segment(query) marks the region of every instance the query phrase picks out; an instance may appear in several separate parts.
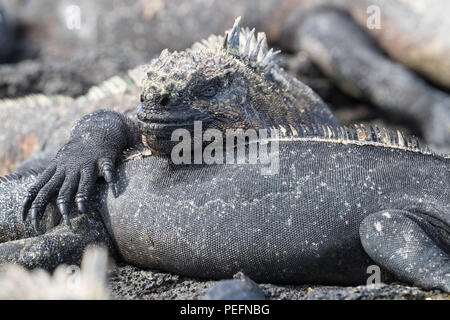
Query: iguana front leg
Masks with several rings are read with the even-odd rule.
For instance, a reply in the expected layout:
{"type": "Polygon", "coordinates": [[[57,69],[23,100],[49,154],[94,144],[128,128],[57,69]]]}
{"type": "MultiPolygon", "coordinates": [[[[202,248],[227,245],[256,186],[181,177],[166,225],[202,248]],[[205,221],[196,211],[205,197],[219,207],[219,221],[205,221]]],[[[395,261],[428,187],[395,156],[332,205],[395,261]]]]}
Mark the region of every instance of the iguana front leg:
{"type": "Polygon", "coordinates": [[[439,239],[439,235],[434,239],[428,234],[434,228],[427,228],[428,233],[414,220],[420,219],[407,211],[401,210],[385,210],[367,216],[363,221],[360,227],[360,236],[362,245],[369,256],[377,263],[391,272],[399,279],[419,286],[426,289],[438,288],[446,292],[450,292],[450,272],[449,235],[447,230],[446,240],[438,245],[435,239],[439,239]]]}
{"type": "Polygon", "coordinates": [[[70,206],[75,198],[79,212],[85,214],[88,210],[88,201],[98,176],[103,176],[115,194],[114,178],[113,174],[116,160],[119,154],[128,148],[140,143],[141,135],[137,123],[114,111],[101,110],[85,116],[79,120],[72,130],[70,140],[60,149],[55,158],[29,189],[22,208],[23,221],[27,218],[29,209],[31,213],[31,220],[37,233],[39,223],[47,205],[53,197],[57,195],[57,206],[66,223],[70,228],[70,206]]]}

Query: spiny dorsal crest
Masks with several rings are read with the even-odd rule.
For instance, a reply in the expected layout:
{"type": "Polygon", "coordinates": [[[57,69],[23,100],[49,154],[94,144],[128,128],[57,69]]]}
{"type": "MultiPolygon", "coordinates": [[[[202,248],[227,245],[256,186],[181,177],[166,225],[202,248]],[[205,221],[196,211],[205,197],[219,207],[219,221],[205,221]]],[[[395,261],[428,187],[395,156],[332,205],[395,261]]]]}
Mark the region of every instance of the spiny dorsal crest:
{"type": "MultiPolygon", "coordinates": [[[[286,127],[281,125],[277,127],[272,127],[269,129],[274,129],[278,131],[278,137],[273,137],[272,132],[267,139],[271,140],[275,139],[281,141],[296,141],[300,140],[307,141],[319,141],[328,143],[345,144],[349,144],[363,146],[370,146],[395,149],[413,152],[445,159],[446,161],[450,161],[450,154],[443,154],[435,152],[427,146],[422,146],[416,137],[405,135],[399,131],[394,131],[376,126],[360,124],[354,124],[353,127],[330,127],[325,125],[315,124],[309,126],[297,124],[298,125],[286,127]]],[[[128,150],[121,156],[120,160],[124,162],[143,158],[154,155],[148,148],[141,146],[137,148],[128,150]]]]}
{"type": "Polygon", "coordinates": [[[241,28],[240,23],[241,17],[238,17],[235,21],[233,27],[225,33],[225,36],[210,35],[208,38],[194,44],[191,49],[194,50],[210,49],[217,50],[225,50],[227,53],[240,60],[251,67],[265,71],[270,70],[273,66],[278,65],[278,61],[276,58],[281,51],[273,51],[272,47],[269,51],[265,32],[260,32],[255,35],[255,29],[241,28]]]}
{"type": "Polygon", "coordinates": [[[372,145],[396,149],[400,149],[430,155],[436,155],[450,160],[450,154],[440,154],[436,153],[427,146],[422,146],[417,137],[405,135],[399,131],[394,131],[376,126],[360,124],[354,124],[353,127],[345,127],[347,126],[333,128],[325,125],[313,124],[310,126],[298,125],[287,127],[282,126],[278,127],[281,139],[290,139],[294,140],[297,138],[316,140],[334,141],[338,143],[364,145],[372,145]]]}
{"type": "Polygon", "coordinates": [[[13,173],[5,175],[0,177],[0,184],[15,183],[16,183],[31,176],[35,178],[39,177],[38,176],[41,172],[36,171],[36,170],[31,169],[21,174],[17,173],[13,173]]]}

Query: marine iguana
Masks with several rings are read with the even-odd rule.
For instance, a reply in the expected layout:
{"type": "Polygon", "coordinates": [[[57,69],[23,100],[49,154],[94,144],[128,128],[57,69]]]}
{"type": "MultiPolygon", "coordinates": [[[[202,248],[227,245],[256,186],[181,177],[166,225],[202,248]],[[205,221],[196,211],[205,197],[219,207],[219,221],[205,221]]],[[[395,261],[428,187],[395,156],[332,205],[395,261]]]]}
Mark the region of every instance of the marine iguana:
{"type": "MultiPolygon", "coordinates": [[[[115,5],[124,6],[121,2],[94,3],[73,1],[85,13],[101,12],[98,16],[97,30],[89,35],[88,44],[94,46],[98,41],[121,42],[116,39],[111,40],[110,35],[126,35],[121,37],[134,45],[146,39],[145,60],[166,47],[183,49],[202,36],[222,31],[233,17],[243,14],[248,25],[254,25],[265,31],[271,41],[292,52],[303,51],[346,93],[358,99],[367,100],[388,113],[418,124],[427,142],[439,151],[450,152],[450,100],[448,94],[434,88],[415,74],[387,56],[384,51],[412,69],[428,76],[444,86],[449,63],[447,25],[439,16],[439,12],[432,5],[428,10],[418,11],[414,2],[357,0],[351,1],[265,1],[263,6],[260,1],[236,1],[232,4],[216,1],[197,0],[186,5],[181,1],[170,0],[162,6],[149,2],[126,3],[128,11],[122,6],[114,12],[115,5]],[[367,7],[372,3],[381,9],[381,29],[366,29],[367,7]],[[171,23],[179,14],[183,17],[181,25],[171,23]],[[212,13],[215,17],[214,24],[210,22],[212,13]],[[371,41],[370,33],[378,42],[371,41]],[[423,44],[432,43],[437,45],[429,46],[423,44]],[[158,33],[151,32],[157,27],[158,33]],[[104,25],[109,25],[105,32],[104,25]]],[[[10,173],[23,161],[34,154],[39,158],[51,159],[67,138],[67,133],[78,118],[85,114],[101,108],[137,104],[141,83],[133,83],[126,74],[93,88],[85,97],[89,101],[58,96],[40,95],[17,99],[0,100],[0,175],[10,173]],[[123,87],[130,93],[124,97],[121,92],[123,87]],[[35,116],[42,113],[46,116],[35,116]]],[[[50,40],[57,46],[77,43],[84,49],[86,39],[73,40],[79,33],[68,30],[57,11],[51,19],[43,18],[33,30],[42,29],[41,36],[52,33],[52,38],[60,41],[42,39],[46,50],[52,51],[53,45],[47,45],[50,40]],[[53,28],[56,23],[62,23],[61,28],[53,28]]],[[[50,0],[42,3],[26,2],[26,10],[22,7],[10,10],[29,22],[37,10],[59,10],[50,0]]],[[[18,71],[7,68],[0,76],[13,83],[13,72],[18,71]]],[[[47,71],[55,73],[57,82],[68,73],[66,69],[58,73],[48,66],[47,71]]],[[[435,0],[434,5],[439,9],[448,5],[446,0],[435,0]]],[[[91,82],[94,76],[83,74],[91,82]]],[[[64,49],[64,62],[67,53],[64,49]]]]}
{"type": "MultiPolygon", "coordinates": [[[[128,116],[139,102],[139,96],[142,90],[142,81],[146,76],[144,71],[147,66],[139,66],[129,71],[126,76],[116,76],[90,89],[86,95],[76,98],[56,96],[35,95],[18,99],[8,99],[0,101],[0,107],[3,111],[0,115],[1,129],[3,133],[0,137],[0,163],[4,163],[0,170],[0,174],[5,174],[11,171],[33,154],[32,164],[27,163],[18,168],[22,173],[35,165],[36,160],[40,160],[43,167],[47,164],[68,138],[68,132],[78,118],[84,115],[109,106],[114,110],[121,112],[127,111],[128,116]],[[38,118],[33,115],[43,112],[47,116],[38,118]]],[[[266,61],[260,63],[271,63],[271,74],[267,77],[273,77],[273,81],[268,81],[265,89],[257,74],[247,80],[255,82],[251,85],[262,93],[270,101],[271,109],[263,110],[281,124],[312,123],[320,123],[336,126],[337,122],[322,99],[308,87],[287,74],[274,59],[276,52],[268,50],[265,33],[259,33],[250,37],[251,42],[248,48],[257,49],[254,53],[258,56],[248,58],[253,60],[262,58],[261,54],[268,54],[266,61]],[[292,107],[292,112],[281,114],[277,107],[292,107]],[[308,108],[312,112],[305,112],[308,108]]],[[[225,39],[221,36],[211,35],[208,39],[193,45],[188,51],[195,52],[204,49],[209,46],[215,50],[225,39]]],[[[251,31],[246,28],[242,30],[241,50],[244,50],[245,42],[251,31]]],[[[177,65],[182,69],[190,68],[192,61],[186,60],[186,66],[177,65]]],[[[241,89],[237,88],[233,94],[240,94],[239,90],[245,92],[247,83],[241,89]]],[[[253,121],[269,121],[266,119],[253,119],[253,121]]],[[[166,55],[167,51],[163,51],[160,60],[166,55]]],[[[179,82],[183,79],[182,75],[177,75],[179,82]]],[[[219,69],[223,66],[218,64],[215,68],[219,69]]],[[[209,59],[210,64],[217,62],[209,59]]],[[[258,117],[263,117],[262,111],[258,117]]]]}
{"type": "MultiPolygon", "coordinates": [[[[86,243],[109,241],[111,236],[116,251],[126,262],[143,268],[158,269],[192,277],[219,279],[229,278],[239,270],[257,282],[286,283],[314,283],[347,285],[366,283],[368,265],[378,264],[397,279],[425,288],[438,288],[449,293],[450,288],[449,193],[449,172],[450,158],[438,155],[414,145],[415,141],[398,134],[392,135],[378,129],[359,127],[355,129],[317,127],[310,129],[305,127],[296,129],[297,135],[283,136],[279,140],[280,175],[264,176],[260,173],[261,165],[247,164],[223,165],[173,165],[167,155],[147,156],[144,152],[131,154],[117,169],[117,199],[106,183],[96,186],[91,204],[93,211],[100,213],[107,229],[97,220],[84,216],[74,219],[74,231],[61,226],[39,236],[0,244],[0,261],[18,263],[30,268],[41,267],[52,269],[60,263],[71,263],[80,256],[86,243]]],[[[39,179],[34,173],[23,177],[11,178],[0,184],[2,199],[0,212],[10,220],[10,230],[18,226],[17,215],[27,188],[39,179]]],[[[45,218],[59,215],[53,203],[45,213],[45,218]]],[[[31,231],[31,223],[27,220],[26,225],[31,231]]]]}
{"type": "MultiPolygon", "coordinates": [[[[73,129],[70,139],[43,174],[31,173],[4,178],[0,186],[3,199],[0,203],[3,242],[0,246],[0,261],[20,263],[30,268],[38,266],[50,269],[60,263],[79,258],[86,243],[112,240],[117,251],[126,262],[142,267],[159,269],[196,277],[228,278],[240,270],[257,282],[357,284],[366,281],[366,267],[376,262],[399,279],[426,288],[450,289],[449,188],[449,158],[419,147],[416,140],[374,128],[359,127],[352,129],[309,123],[294,125],[269,118],[275,113],[258,113],[243,107],[256,100],[259,112],[272,107],[256,89],[241,83],[243,77],[260,77],[260,81],[267,81],[278,72],[271,53],[249,31],[244,45],[240,45],[242,34],[237,23],[224,41],[224,48],[211,49],[207,44],[202,53],[165,53],[151,65],[145,85],[137,123],[113,111],[98,111],[82,118],[73,129]],[[267,142],[279,142],[279,175],[263,176],[260,171],[262,164],[248,164],[244,154],[237,153],[235,165],[175,165],[167,154],[173,148],[170,133],[176,128],[191,128],[193,121],[202,119],[204,128],[282,128],[280,138],[270,137],[267,142]],[[32,227],[48,230],[57,223],[58,212],[54,203],[43,210],[57,193],[56,205],[67,223],[74,196],[80,212],[88,214],[90,194],[92,211],[100,213],[105,227],[97,220],[83,216],[74,220],[74,230],[60,226],[43,235],[19,240],[14,239],[30,236],[32,227]],[[139,151],[129,153],[114,173],[115,160],[125,149],[134,145],[139,151]],[[24,218],[31,206],[31,218],[22,225],[17,216],[24,196],[24,218]],[[218,64],[246,72],[235,72],[236,85],[225,67],[217,69],[218,64]],[[188,73],[193,81],[187,85],[178,78],[188,73]],[[102,174],[107,182],[96,186],[97,173],[102,174]],[[182,74],[172,67],[179,63],[184,69],[182,74]],[[149,147],[160,154],[149,157],[149,147]],[[223,102],[223,108],[211,108],[223,102]],[[247,104],[239,103],[247,97],[247,104]]],[[[296,115],[296,111],[279,104],[279,114],[296,115]]],[[[305,113],[314,115],[314,110],[307,108],[305,113]]]]}
{"type": "Polygon", "coordinates": [[[144,143],[149,147],[160,152],[169,153],[175,143],[167,139],[176,128],[183,128],[193,131],[193,121],[202,121],[206,128],[214,128],[223,132],[227,129],[265,129],[275,126],[289,127],[299,125],[323,124],[335,127],[338,123],[326,105],[311,89],[286,73],[278,66],[276,59],[277,52],[268,49],[264,32],[255,35],[255,30],[240,30],[240,16],[225,37],[212,36],[201,43],[196,43],[191,51],[169,53],[166,49],[150,64],[144,81],[140,107],[137,113],[138,120],[132,120],[115,111],[98,111],[83,117],[72,130],[70,141],[58,153],[56,159],[70,157],[74,154],[86,154],[74,163],[75,167],[63,169],[57,165],[58,160],[53,161],[43,174],[43,179],[31,188],[25,209],[32,205],[32,215],[34,222],[39,217],[53,194],[46,189],[40,190],[56,172],[57,188],[65,181],[63,190],[58,199],[63,216],[67,219],[70,203],[76,191],[71,185],[80,182],[81,186],[77,194],[77,201],[80,211],[85,212],[84,208],[93,183],[91,177],[97,173],[97,169],[110,183],[115,161],[123,150],[144,143]],[[141,124],[150,121],[151,125],[141,128],[141,124]],[[91,144],[97,151],[85,149],[91,144]]]}

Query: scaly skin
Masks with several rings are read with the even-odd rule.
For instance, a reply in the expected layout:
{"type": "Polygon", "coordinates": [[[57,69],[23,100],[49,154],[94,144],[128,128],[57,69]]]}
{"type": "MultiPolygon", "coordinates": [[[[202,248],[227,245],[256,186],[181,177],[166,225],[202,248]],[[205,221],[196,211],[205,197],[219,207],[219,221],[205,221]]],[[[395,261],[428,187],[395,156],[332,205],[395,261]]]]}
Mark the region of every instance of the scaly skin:
{"type": "Polygon", "coordinates": [[[167,143],[152,131],[172,133],[174,124],[201,119],[203,124],[223,132],[227,129],[269,128],[280,125],[286,127],[300,125],[322,124],[334,127],[339,124],[322,100],[309,88],[280,69],[275,59],[277,51],[268,50],[264,33],[255,34],[246,29],[239,32],[238,19],[230,32],[230,38],[234,35],[240,40],[234,49],[231,45],[233,40],[227,39],[230,46],[226,51],[221,48],[222,43],[227,40],[220,36],[210,36],[205,42],[194,44],[193,49],[186,52],[170,54],[165,50],[159,58],[150,64],[141,98],[142,103],[138,113],[138,119],[142,122],[153,122],[152,126],[144,128],[149,146],[155,149],[169,151],[170,147],[160,146],[159,143],[167,143]],[[163,125],[168,122],[171,126],[163,125]]]}
{"type": "MultiPolygon", "coordinates": [[[[263,35],[256,41],[246,30],[241,34],[237,22],[222,45],[193,52],[164,54],[149,66],[137,122],[113,111],[98,111],[84,117],[73,128],[70,139],[43,173],[8,179],[2,187],[7,198],[0,202],[3,219],[3,240],[8,241],[0,246],[0,261],[21,263],[31,267],[39,266],[51,269],[58,263],[70,261],[73,252],[79,253],[85,244],[109,239],[102,228],[95,224],[92,231],[88,228],[95,220],[86,216],[90,208],[100,214],[120,256],[128,263],[147,268],[155,268],[195,277],[228,278],[240,270],[258,282],[359,284],[365,281],[367,266],[377,263],[398,279],[424,287],[450,291],[449,158],[418,147],[416,140],[374,128],[359,127],[352,129],[320,125],[307,122],[315,116],[324,114],[317,104],[302,105],[305,125],[294,126],[286,120],[297,115],[297,110],[284,109],[286,126],[256,112],[265,109],[272,95],[262,97],[256,88],[232,84],[244,78],[253,77],[266,84],[281,78],[273,56],[263,45],[263,35]],[[192,129],[193,120],[203,120],[203,129],[256,128],[281,128],[282,137],[269,137],[269,141],[279,141],[279,175],[261,176],[262,164],[245,164],[237,152],[235,165],[174,165],[168,155],[171,149],[170,133],[177,128],[192,129]],[[41,236],[16,241],[27,233],[13,232],[20,227],[17,215],[20,205],[18,199],[26,195],[22,217],[32,216],[25,226],[50,229],[58,210],[70,228],[71,203],[74,199],[84,217],[74,220],[75,239],[68,244],[64,239],[72,239],[67,227],[59,227],[41,236]],[[123,151],[133,146],[142,148],[135,153],[129,153],[115,173],[116,160],[123,151]],[[95,185],[99,173],[108,184],[95,185]],[[149,157],[149,147],[161,155],[149,157]],[[180,72],[173,66],[178,64],[186,68],[180,72]],[[56,196],[56,205],[46,206],[56,196]],[[240,39],[248,39],[242,47],[240,39]],[[70,249],[58,250],[61,245],[70,249]]],[[[235,283],[226,282],[223,292],[235,283]]],[[[290,91],[283,91],[288,98],[290,91]]]]}
{"type": "Polygon", "coordinates": [[[268,49],[264,33],[259,33],[256,37],[253,30],[240,30],[239,17],[226,37],[213,37],[189,51],[169,54],[166,50],[150,64],[143,83],[144,87],[141,96],[141,105],[137,113],[138,120],[133,120],[113,111],[98,111],[83,117],[73,128],[69,142],[61,149],[36,183],[31,188],[24,207],[24,217],[31,207],[31,218],[36,226],[48,202],[61,187],[57,201],[62,214],[68,222],[69,205],[75,196],[80,212],[86,212],[87,201],[96,178],[100,173],[111,185],[114,165],[119,154],[125,150],[143,144],[161,153],[170,153],[175,142],[170,139],[173,129],[184,128],[192,131],[194,121],[202,121],[204,129],[215,129],[225,133],[225,129],[258,129],[282,126],[287,128],[302,124],[306,125],[323,124],[335,127],[337,122],[327,107],[313,91],[281,70],[275,59],[277,52],[268,49]],[[74,154],[78,154],[77,159],[70,159],[74,154]]]}
{"type": "Polygon", "coordinates": [[[142,89],[141,84],[144,75],[142,66],[129,71],[127,75],[113,77],[90,89],[86,95],[76,98],[61,96],[47,96],[39,94],[17,99],[6,99],[1,101],[0,148],[0,175],[4,175],[14,170],[22,172],[30,169],[47,166],[50,161],[68,138],[70,129],[80,117],[106,106],[113,110],[131,115],[139,103],[139,95],[142,89]],[[28,163],[22,162],[28,159],[28,163]]]}
{"type": "MultiPolygon", "coordinates": [[[[59,226],[43,236],[7,242],[0,245],[0,261],[24,264],[28,267],[55,268],[56,262],[73,263],[72,252],[81,252],[84,243],[68,240],[76,237],[91,242],[113,241],[116,252],[128,263],[144,268],[156,269],[192,277],[215,279],[229,278],[239,270],[258,282],[294,284],[301,283],[351,285],[366,283],[368,265],[378,264],[389,279],[394,278],[427,289],[436,288],[450,292],[450,232],[449,173],[450,159],[417,147],[415,140],[374,128],[331,128],[315,126],[311,129],[301,127],[279,138],[280,171],[278,175],[261,176],[262,164],[208,165],[173,165],[167,155],[149,156],[147,149],[129,152],[117,169],[116,198],[105,183],[96,186],[91,204],[92,212],[101,213],[108,235],[87,216],[74,219],[73,234],[67,227],[59,226]]],[[[20,198],[26,194],[26,187],[36,181],[36,175],[32,174],[17,181],[12,180],[0,185],[4,197],[0,202],[0,212],[14,219],[20,207],[20,198]]],[[[218,298],[231,293],[237,297],[260,295],[253,284],[225,281],[210,296],[218,298]],[[236,292],[237,287],[248,293],[236,292]]],[[[58,215],[53,203],[46,211],[47,216],[58,215]]]]}
{"type": "MultiPolygon", "coordinates": [[[[38,158],[44,167],[67,140],[69,131],[77,119],[84,115],[99,109],[107,108],[120,112],[134,109],[139,103],[139,98],[142,88],[141,83],[145,75],[143,68],[137,67],[129,72],[129,76],[114,77],[91,89],[86,95],[75,99],[68,97],[48,97],[40,95],[28,97],[24,99],[4,100],[0,102],[0,121],[1,130],[0,139],[0,174],[4,175],[10,172],[25,160],[34,154],[33,160],[20,168],[21,173],[32,166],[38,158]],[[44,116],[35,117],[36,113],[44,116]]],[[[256,119],[251,120],[263,126],[273,123],[286,124],[313,123],[319,123],[328,124],[333,126],[337,124],[326,106],[319,97],[306,86],[289,76],[275,64],[271,66],[268,77],[259,75],[234,59],[229,57],[235,69],[241,68],[242,77],[234,79],[233,83],[235,94],[245,93],[249,87],[257,93],[248,92],[252,99],[257,98],[262,101],[252,101],[246,105],[253,106],[260,105],[259,116],[266,114],[273,119],[256,119]],[[280,110],[286,110],[286,114],[279,115],[280,110]],[[243,84],[239,81],[251,81],[243,84]],[[273,82],[270,77],[277,77],[273,82]]],[[[202,74],[201,66],[203,62],[213,64],[208,58],[193,64],[192,53],[177,53],[182,59],[177,61],[187,64],[182,68],[188,69],[192,73],[202,74]]],[[[209,45],[216,49],[220,45],[224,37],[216,36],[211,38],[209,45]]],[[[167,82],[161,81],[157,90],[162,90],[172,79],[168,73],[167,82]]],[[[204,46],[196,43],[191,51],[205,50],[204,46]]],[[[224,96],[222,101],[217,102],[223,105],[231,103],[224,96]]],[[[158,91],[152,92],[149,87],[146,94],[160,94],[158,91]]],[[[159,60],[155,60],[154,68],[161,68],[157,65],[159,60]]],[[[220,70],[221,66],[219,63],[214,70],[220,70]]],[[[163,70],[158,70],[161,76],[166,72],[163,70]]],[[[175,70],[171,70],[175,78],[180,76],[175,74],[175,70]]],[[[152,81],[160,81],[156,76],[152,81]]],[[[173,62],[179,58],[172,57],[173,62]]],[[[242,51],[245,44],[242,40],[242,51]]],[[[237,122],[237,126],[245,124],[237,122]]],[[[210,72],[207,76],[214,76],[210,72]]],[[[232,99],[231,93],[228,99],[232,99]]],[[[231,68],[228,72],[235,70],[231,68]]]]}
{"type": "MultiPolygon", "coordinates": [[[[268,33],[269,40],[278,43],[284,48],[295,51],[303,50],[346,93],[359,99],[367,100],[392,115],[417,123],[427,143],[440,152],[450,152],[450,98],[447,94],[431,87],[416,75],[385,56],[377,47],[372,45],[368,30],[360,29],[343,10],[349,12],[361,26],[365,27],[367,1],[322,1],[311,3],[307,1],[264,2],[264,6],[251,1],[235,1],[230,5],[220,1],[207,5],[201,0],[184,7],[182,25],[167,22],[175,19],[173,15],[181,13],[176,10],[181,4],[175,0],[165,3],[162,7],[150,2],[145,4],[137,2],[126,10],[121,7],[114,11],[110,1],[99,4],[76,2],[84,13],[90,12],[98,22],[88,38],[81,37],[81,33],[67,30],[64,20],[55,21],[44,16],[33,30],[40,30],[34,38],[46,44],[42,53],[58,52],[63,55],[65,64],[67,51],[54,49],[62,44],[67,50],[67,43],[83,48],[82,59],[72,59],[74,65],[64,67],[59,73],[57,58],[52,56],[43,63],[44,68],[30,69],[27,61],[18,66],[20,72],[35,70],[36,74],[30,74],[31,79],[50,79],[45,83],[59,83],[65,75],[75,74],[81,79],[80,86],[72,85],[70,92],[79,92],[86,84],[98,81],[99,73],[114,70],[103,63],[99,69],[99,62],[109,61],[108,54],[114,56],[115,61],[130,61],[116,57],[126,51],[122,46],[131,41],[132,45],[140,43],[145,39],[145,56],[138,50],[133,50],[132,63],[146,62],[148,57],[166,47],[179,49],[187,46],[199,38],[219,31],[235,16],[243,14],[248,24],[259,26],[268,33]],[[118,44],[112,49],[101,48],[101,57],[86,55],[85,45],[95,48],[95,44],[107,45],[118,44]],[[104,31],[103,19],[108,20],[108,26],[118,32],[104,31]],[[124,36],[119,39],[128,39],[124,43],[110,38],[111,34],[124,36]],[[93,61],[92,66],[83,68],[84,59],[93,61]],[[327,10],[316,10],[319,4],[327,4],[327,10]],[[210,10],[214,10],[215,19],[213,24],[208,23],[212,14],[210,10]],[[99,16],[108,8],[113,10],[99,16]],[[54,28],[54,24],[63,24],[58,28],[54,28]],[[159,33],[150,32],[157,28],[159,33]],[[348,37],[349,32],[356,36],[348,37]]],[[[0,100],[0,175],[10,173],[21,163],[36,153],[35,159],[50,159],[67,139],[66,133],[76,120],[84,114],[103,108],[125,111],[119,104],[133,106],[137,104],[137,97],[141,89],[138,83],[126,99],[113,90],[102,90],[105,97],[92,99],[84,103],[66,103],[53,96],[29,97],[25,100],[0,100]],[[55,128],[52,124],[56,118],[58,123],[55,128]]],[[[440,33],[432,33],[435,29],[432,17],[437,14],[436,9],[417,12],[412,1],[393,1],[384,4],[378,1],[373,3],[381,7],[382,29],[370,31],[385,50],[401,62],[434,79],[447,79],[445,72],[448,61],[447,37],[441,37],[446,24],[439,24],[440,33]],[[437,45],[425,46],[428,41],[437,45]],[[408,17],[394,20],[395,16],[408,17]],[[411,33],[411,25],[417,26],[411,33]]],[[[44,1],[38,5],[28,1],[25,8],[13,10],[21,20],[30,22],[30,14],[40,10],[60,10],[51,2],[44,1]]],[[[27,83],[15,84],[15,71],[6,66],[0,70],[0,75],[15,92],[26,91],[27,83]]],[[[50,93],[65,89],[59,86],[51,86],[50,93]]],[[[435,4],[447,5],[447,0],[435,0],[435,4]]],[[[73,47],[73,56],[80,56],[73,47]]],[[[52,17],[61,17],[55,13],[52,17]]]]}
{"type": "MultiPolygon", "coordinates": [[[[55,21],[42,15],[33,30],[41,30],[32,36],[44,43],[42,55],[55,53],[66,60],[68,44],[73,45],[73,56],[80,56],[79,49],[84,59],[89,60],[91,55],[86,56],[86,46],[93,50],[99,45],[102,53],[100,61],[109,60],[108,53],[114,57],[122,52],[133,51],[133,59],[116,59],[120,61],[146,62],[149,57],[165,48],[182,49],[201,37],[221,31],[235,16],[242,14],[247,25],[254,25],[267,32],[270,41],[292,51],[304,51],[346,93],[359,99],[366,100],[390,114],[417,123],[426,141],[439,152],[450,152],[450,100],[449,95],[432,87],[415,74],[389,58],[375,46],[371,45],[370,33],[388,53],[404,64],[445,86],[449,45],[445,36],[446,24],[442,19],[437,19],[438,13],[435,8],[448,5],[447,0],[433,0],[433,10],[417,11],[415,2],[397,0],[388,2],[374,1],[381,8],[382,28],[378,30],[366,30],[367,0],[343,1],[265,1],[263,6],[259,1],[234,1],[230,4],[222,1],[205,2],[201,0],[190,2],[188,6],[177,0],[169,1],[160,6],[152,2],[136,2],[124,9],[119,2],[72,2],[81,7],[82,13],[90,12],[92,20],[82,27],[92,31],[89,35],[66,28],[66,21],[57,14],[61,8],[53,5],[53,1],[27,2],[25,7],[15,7],[16,1],[6,1],[8,8],[22,20],[29,23],[37,11],[54,12],[55,21]],[[321,5],[327,5],[326,10],[316,10],[321,5]],[[171,23],[177,19],[181,20],[182,25],[171,23]],[[211,15],[215,15],[214,24],[210,23],[211,15]],[[112,44],[115,50],[104,50],[112,44]],[[130,44],[135,50],[130,50],[126,43],[130,44]],[[437,26],[441,32],[433,33],[437,26]],[[357,23],[365,29],[354,31],[359,28],[357,23]],[[348,38],[347,33],[356,34],[348,38]],[[430,42],[435,46],[423,45],[430,42]],[[350,13],[355,22],[345,12],[350,13]],[[410,32],[412,24],[415,32],[410,32]]],[[[31,97],[15,100],[0,100],[0,156],[0,174],[10,173],[22,162],[35,153],[44,152],[46,159],[55,154],[67,137],[66,133],[76,120],[84,114],[103,108],[116,109],[115,91],[107,90],[102,93],[111,98],[104,101],[89,101],[89,107],[79,103],[62,104],[52,96],[44,97],[55,102],[41,104],[43,99],[31,97]],[[58,130],[52,127],[55,117],[59,120],[58,130]],[[51,150],[46,147],[47,142],[54,146],[51,150]],[[67,113],[66,119],[60,119],[61,115],[67,113]],[[29,108],[36,105],[39,111],[29,108]],[[80,109],[74,114],[71,109],[80,109]]],[[[84,68],[79,60],[58,73],[50,64],[58,56],[51,56],[44,62],[45,70],[38,68],[38,72],[51,73],[43,77],[57,81],[73,67],[75,73],[85,79],[82,84],[96,82],[99,77],[98,58],[94,58],[93,67],[84,68]]],[[[16,91],[10,68],[5,67],[0,73],[17,93],[23,89],[19,86],[16,91]]],[[[123,104],[136,106],[139,89],[127,99],[121,99],[123,104]]],[[[106,72],[113,70],[106,62],[100,69],[106,72]]],[[[35,158],[43,159],[42,153],[35,158]]],[[[27,68],[25,63],[18,68],[27,68]]]]}

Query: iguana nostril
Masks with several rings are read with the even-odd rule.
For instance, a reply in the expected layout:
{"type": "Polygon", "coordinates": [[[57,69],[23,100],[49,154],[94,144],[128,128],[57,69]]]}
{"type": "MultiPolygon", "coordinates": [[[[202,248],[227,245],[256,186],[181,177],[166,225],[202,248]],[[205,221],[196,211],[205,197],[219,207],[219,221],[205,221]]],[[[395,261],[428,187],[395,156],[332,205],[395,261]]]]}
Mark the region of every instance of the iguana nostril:
{"type": "Polygon", "coordinates": [[[169,103],[169,97],[165,96],[160,100],[160,105],[165,106],[169,103]]]}

